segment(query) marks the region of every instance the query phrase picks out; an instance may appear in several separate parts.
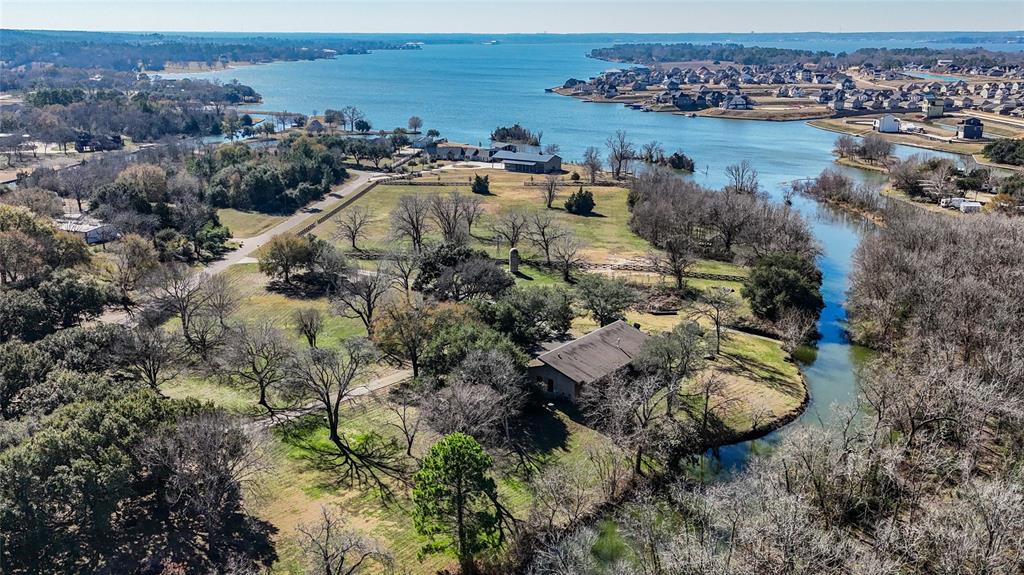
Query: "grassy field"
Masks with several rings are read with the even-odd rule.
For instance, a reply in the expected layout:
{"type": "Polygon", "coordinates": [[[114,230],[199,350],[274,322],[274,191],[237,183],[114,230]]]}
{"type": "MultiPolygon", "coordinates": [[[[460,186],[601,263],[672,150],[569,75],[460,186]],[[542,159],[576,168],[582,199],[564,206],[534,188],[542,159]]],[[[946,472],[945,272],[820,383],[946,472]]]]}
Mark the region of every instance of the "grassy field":
{"type": "Polygon", "coordinates": [[[217,210],[217,215],[222,225],[228,227],[234,238],[247,238],[256,236],[285,220],[287,216],[272,215],[256,212],[247,212],[229,208],[217,210]]]}
{"type": "MultiPolygon", "coordinates": [[[[490,253],[495,254],[488,225],[503,211],[515,209],[533,211],[544,210],[540,187],[527,186],[531,176],[489,169],[454,169],[422,177],[418,180],[425,183],[455,182],[466,185],[380,185],[352,205],[365,207],[375,219],[368,229],[368,238],[359,245],[365,249],[379,249],[389,244],[388,236],[389,224],[388,215],[402,196],[412,194],[449,193],[457,190],[468,194],[473,175],[488,176],[490,180],[490,195],[478,197],[482,200],[485,214],[472,230],[473,242],[477,247],[490,248],[490,253]]],[[[628,230],[627,192],[623,188],[600,186],[583,186],[594,194],[596,205],[594,215],[587,217],[574,215],[565,211],[562,205],[569,194],[578,189],[579,184],[573,184],[566,176],[558,198],[550,211],[557,221],[570,230],[585,244],[586,258],[593,262],[619,261],[644,255],[648,249],[646,242],[628,230]]],[[[313,233],[323,237],[331,237],[338,228],[333,219],[314,229],[313,233]]],[[[534,182],[541,183],[544,177],[534,176],[534,182]]]]}

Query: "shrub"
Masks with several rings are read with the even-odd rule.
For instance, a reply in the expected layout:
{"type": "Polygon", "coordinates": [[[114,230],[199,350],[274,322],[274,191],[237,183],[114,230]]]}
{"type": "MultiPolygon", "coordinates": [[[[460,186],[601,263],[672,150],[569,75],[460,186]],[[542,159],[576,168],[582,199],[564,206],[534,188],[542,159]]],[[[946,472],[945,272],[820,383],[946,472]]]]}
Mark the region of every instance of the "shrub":
{"type": "Polygon", "coordinates": [[[595,206],[595,202],[591,192],[580,187],[579,190],[570,195],[564,204],[566,211],[578,215],[591,215],[595,206]]]}

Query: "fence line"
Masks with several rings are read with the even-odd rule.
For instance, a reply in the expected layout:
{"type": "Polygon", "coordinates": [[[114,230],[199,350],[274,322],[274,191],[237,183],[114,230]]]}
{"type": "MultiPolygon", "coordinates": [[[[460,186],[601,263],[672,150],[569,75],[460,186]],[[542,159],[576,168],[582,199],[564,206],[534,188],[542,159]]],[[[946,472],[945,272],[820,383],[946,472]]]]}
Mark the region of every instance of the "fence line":
{"type": "Polygon", "coordinates": [[[313,222],[308,224],[296,233],[299,237],[307,234],[317,226],[327,221],[339,212],[360,198],[379,184],[382,180],[370,181],[367,186],[355,193],[349,196],[342,202],[320,216],[313,222]]]}
{"type": "MultiPolygon", "coordinates": [[[[650,265],[631,263],[601,263],[585,262],[575,267],[580,269],[636,272],[643,273],[659,273],[655,267],[650,265]]],[[[743,283],[747,278],[743,276],[700,272],[685,272],[684,277],[695,279],[702,279],[743,283]]],[[[349,254],[360,259],[375,260],[385,259],[395,252],[389,252],[370,249],[356,252],[349,252],[349,254]]],[[[539,267],[557,268],[555,264],[549,265],[542,261],[523,260],[523,262],[539,267]]],[[[503,262],[504,258],[493,258],[503,262]]]]}

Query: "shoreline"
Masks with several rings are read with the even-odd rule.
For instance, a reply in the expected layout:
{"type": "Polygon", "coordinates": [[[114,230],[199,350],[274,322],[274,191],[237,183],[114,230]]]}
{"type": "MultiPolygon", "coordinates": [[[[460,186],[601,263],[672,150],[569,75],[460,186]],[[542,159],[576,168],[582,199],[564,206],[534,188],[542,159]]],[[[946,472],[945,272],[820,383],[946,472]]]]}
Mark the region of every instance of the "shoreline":
{"type": "MultiPolygon", "coordinates": [[[[669,104],[663,104],[647,109],[634,109],[639,112],[650,113],[661,113],[687,117],[691,114],[696,117],[700,117],[735,120],[743,120],[769,122],[786,122],[807,121],[821,119],[828,119],[834,117],[826,111],[815,108],[799,108],[773,109],[769,107],[754,108],[747,110],[733,110],[716,107],[710,107],[691,111],[681,110],[669,104]]],[[[629,107],[643,102],[645,98],[638,96],[621,96],[614,99],[591,97],[571,93],[563,87],[546,88],[546,91],[560,96],[569,97],[585,103],[602,104],[616,104],[629,107]]]]}

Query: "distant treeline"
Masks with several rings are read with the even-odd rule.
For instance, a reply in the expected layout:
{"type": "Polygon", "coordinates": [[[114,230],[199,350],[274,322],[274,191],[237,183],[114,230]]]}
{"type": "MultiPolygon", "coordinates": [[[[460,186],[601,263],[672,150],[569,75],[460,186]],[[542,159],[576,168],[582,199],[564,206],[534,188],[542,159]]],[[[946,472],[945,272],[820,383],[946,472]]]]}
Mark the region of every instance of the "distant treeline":
{"type": "Polygon", "coordinates": [[[738,44],[694,44],[688,43],[674,44],[644,43],[640,44],[621,44],[606,48],[593,49],[590,53],[592,57],[604,60],[642,64],[652,64],[658,62],[693,61],[709,61],[732,62],[744,65],[780,65],[798,63],[824,64],[830,62],[847,65],[861,65],[868,64],[883,68],[898,68],[908,64],[933,65],[940,59],[953,59],[958,66],[987,66],[1024,63],[1024,52],[996,52],[979,48],[959,49],[905,48],[862,48],[851,53],[841,52],[837,53],[781,48],[749,46],[738,44]]]}
{"type": "Polygon", "coordinates": [[[221,62],[265,62],[277,60],[308,60],[331,57],[336,54],[361,54],[373,49],[393,49],[407,47],[402,44],[381,40],[354,40],[342,38],[302,39],[259,37],[250,38],[230,37],[199,37],[161,34],[116,34],[89,32],[53,32],[9,30],[0,30],[3,59],[11,68],[34,63],[44,63],[70,67],[90,69],[136,70],[161,71],[169,62],[199,62],[211,65],[221,62]]]}

